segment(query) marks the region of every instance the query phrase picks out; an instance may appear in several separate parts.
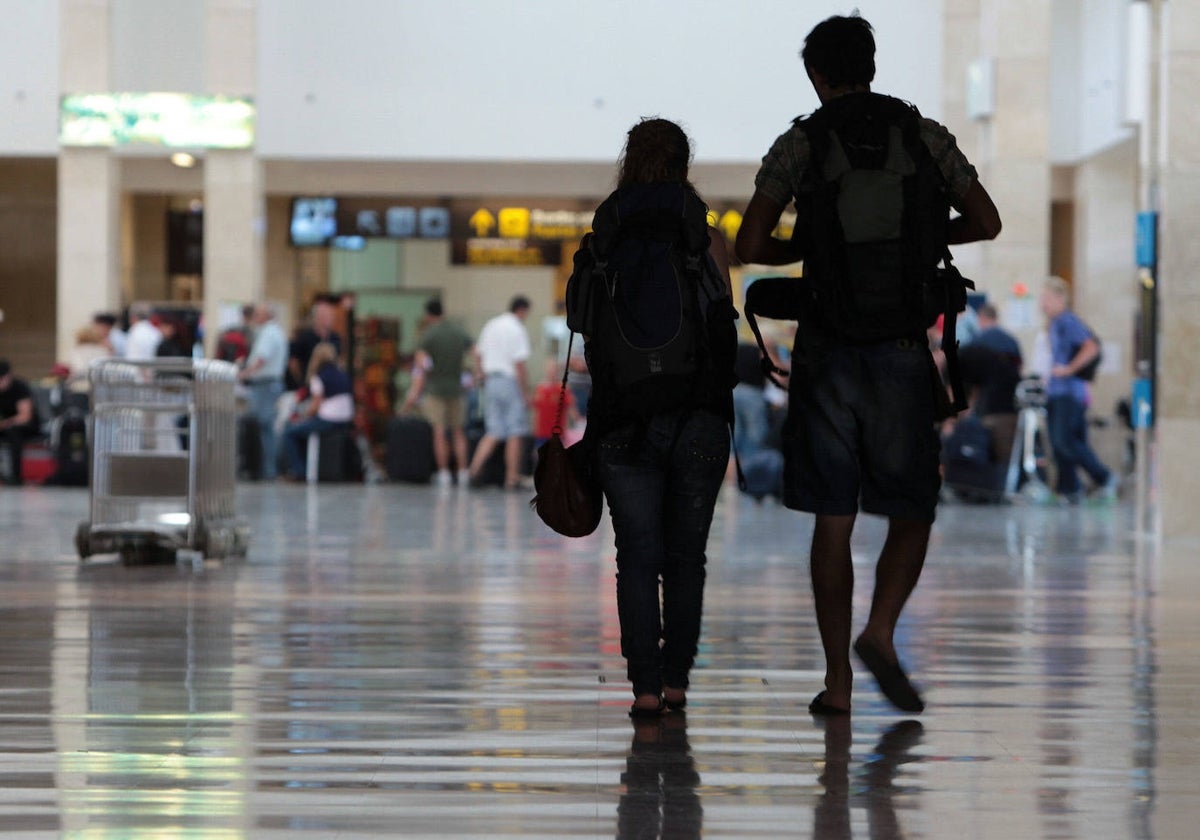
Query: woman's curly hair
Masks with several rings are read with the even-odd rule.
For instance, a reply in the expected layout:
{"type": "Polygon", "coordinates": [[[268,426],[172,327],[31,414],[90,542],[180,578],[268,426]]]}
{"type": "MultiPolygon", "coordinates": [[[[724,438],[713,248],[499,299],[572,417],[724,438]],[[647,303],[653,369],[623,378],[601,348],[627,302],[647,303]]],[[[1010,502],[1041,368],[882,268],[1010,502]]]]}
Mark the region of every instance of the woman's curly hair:
{"type": "Polygon", "coordinates": [[[688,170],[692,155],[690,140],[680,126],[669,120],[655,117],[642,119],[629,130],[619,165],[618,186],[622,187],[634,184],[681,183],[691,187],[688,177],[688,170]]]}

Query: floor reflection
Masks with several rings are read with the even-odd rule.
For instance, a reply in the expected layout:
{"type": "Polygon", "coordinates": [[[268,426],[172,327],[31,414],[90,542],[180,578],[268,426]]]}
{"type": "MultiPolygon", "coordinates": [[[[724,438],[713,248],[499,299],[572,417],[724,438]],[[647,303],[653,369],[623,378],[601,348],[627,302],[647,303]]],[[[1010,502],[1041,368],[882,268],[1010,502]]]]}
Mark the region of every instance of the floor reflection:
{"type": "Polygon", "coordinates": [[[633,722],[634,733],[621,782],[624,788],[618,807],[617,840],[686,840],[702,837],[703,811],[697,790],[700,780],[688,740],[686,715],[668,714],[658,720],[633,722]]]}
{"type": "MultiPolygon", "coordinates": [[[[892,724],[883,732],[873,750],[857,771],[853,771],[851,750],[853,735],[851,717],[830,717],[821,722],[824,732],[824,766],[818,780],[823,789],[813,813],[813,837],[831,840],[851,840],[855,837],[851,810],[865,810],[868,836],[871,840],[903,840],[906,836],[897,818],[895,798],[901,790],[896,784],[896,776],[902,765],[921,760],[910,752],[922,739],[925,727],[917,720],[905,720],[892,724]]],[[[913,802],[909,807],[918,808],[920,803],[913,802]]]]}
{"type": "MultiPolygon", "coordinates": [[[[246,561],[185,569],[77,562],[70,542],[74,523],[86,517],[87,492],[30,488],[0,496],[0,834],[32,838],[171,837],[216,838],[516,837],[895,838],[1190,838],[1200,806],[1194,770],[1200,736],[1193,700],[1200,680],[1200,569],[1191,550],[1166,556],[1134,534],[1126,508],[946,507],[940,511],[928,565],[900,628],[901,645],[931,704],[921,722],[898,720],[865,674],[856,675],[854,717],[815,723],[805,709],[820,683],[822,661],[804,553],[812,523],[803,517],[729,493],[719,503],[709,558],[703,634],[686,716],[631,727],[615,603],[612,534],[608,522],[586,540],[565,540],[543,527],[520,494],[437,492],[430,487],[278,486],[239,487],[239,506],[254,531],[246,561]]],[[[852,546],[859,580],[868,580],[884,526],[865,518],[852,546]]],[[[854,601],[860,619],[869,607],[869,585],[854,601]]]]}

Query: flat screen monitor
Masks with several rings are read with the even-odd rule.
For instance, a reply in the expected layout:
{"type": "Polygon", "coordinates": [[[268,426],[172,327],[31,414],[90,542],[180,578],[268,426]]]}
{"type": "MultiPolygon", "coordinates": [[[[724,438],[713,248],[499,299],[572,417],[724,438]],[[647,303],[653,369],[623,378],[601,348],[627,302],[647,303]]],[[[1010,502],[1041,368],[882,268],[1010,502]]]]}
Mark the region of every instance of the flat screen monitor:
{"type": "Polygon", "coordinates": [[[337,199],[333,197],[296,197],[292,201],[289,229],[289,240],[295,247],[327,247],[337,234],[337,199]]]}

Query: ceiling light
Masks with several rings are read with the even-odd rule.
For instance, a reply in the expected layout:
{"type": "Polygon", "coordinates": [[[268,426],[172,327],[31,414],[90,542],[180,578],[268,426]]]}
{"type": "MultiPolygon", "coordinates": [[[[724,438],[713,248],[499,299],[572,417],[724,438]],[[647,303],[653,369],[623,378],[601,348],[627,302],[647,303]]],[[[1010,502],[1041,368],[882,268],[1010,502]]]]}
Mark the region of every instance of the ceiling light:
{"type": "Polygon", "coordinates": [[[172,164],[181,168],[193,168],[196,164],[196,158],[191,154],[184,152],[176,152],[171,155],[170,160],[172,164]]]}

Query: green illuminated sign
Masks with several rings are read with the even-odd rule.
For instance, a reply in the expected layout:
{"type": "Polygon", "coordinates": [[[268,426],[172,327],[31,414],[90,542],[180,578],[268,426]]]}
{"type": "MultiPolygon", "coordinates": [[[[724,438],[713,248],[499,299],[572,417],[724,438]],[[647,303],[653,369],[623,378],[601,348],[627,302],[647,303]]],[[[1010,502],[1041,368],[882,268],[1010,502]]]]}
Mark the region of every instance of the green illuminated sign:
{"type": "Polygon", "coordinates": [[[176,93],[95,93],[65,95],[61,102],[59,139],[62,146],[83,147],[106,147],[130,145],[148,145],[171,148],[247,149],[254,145],[256,107],[251,99],[176,93]]]}

